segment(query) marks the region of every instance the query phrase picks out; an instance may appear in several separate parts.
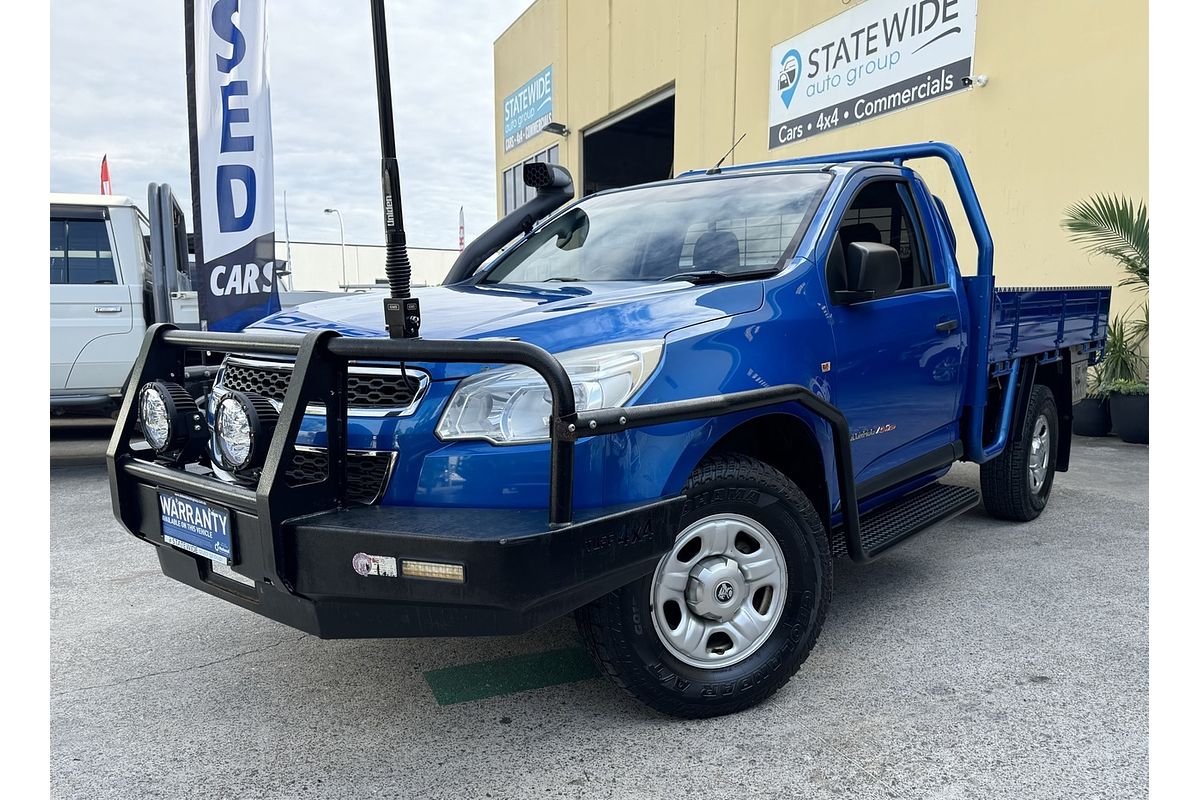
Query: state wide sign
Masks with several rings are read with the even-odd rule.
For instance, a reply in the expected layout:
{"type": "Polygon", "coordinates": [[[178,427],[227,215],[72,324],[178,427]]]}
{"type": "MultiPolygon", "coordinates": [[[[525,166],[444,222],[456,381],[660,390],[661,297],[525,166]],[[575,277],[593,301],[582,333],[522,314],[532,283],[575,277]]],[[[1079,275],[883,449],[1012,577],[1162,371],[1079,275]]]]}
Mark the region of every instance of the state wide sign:
{"type": "Polygon", "coordinates": [[[866,0],[850,9],[776,45],[771,51],[769,110],[769,148],[789,144],[966,89],[972,72],[976,28],[977,0],[866,0]]]}
{"type": "Polygon", "coordinates": [[[551,122],[553,117],[553,66],[548,66],[503,100],[504,137],[504,152],[509,151],[540,133],[545,125],[551,122]]]}
{"type": "Polygon", "coordinates": [[[266,0],[185,0],[189,121],[193,222],[196,238],[197,289],[201,321],[208,330],[236,331],[280,308],[276,276],[270,91],[268,78],[266,0]]]}

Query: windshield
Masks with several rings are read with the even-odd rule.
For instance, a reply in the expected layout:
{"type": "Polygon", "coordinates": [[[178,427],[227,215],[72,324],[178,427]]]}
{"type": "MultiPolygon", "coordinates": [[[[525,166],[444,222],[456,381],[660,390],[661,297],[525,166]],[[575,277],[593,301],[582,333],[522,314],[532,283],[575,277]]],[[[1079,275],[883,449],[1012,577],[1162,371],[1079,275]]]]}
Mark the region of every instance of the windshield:
{"type": "Polygon", "coordinates": [[[535,283],[559,281],[659,281],[700,272],[734,275],[778,268],[791,253],[794,238],[813,210],[831,179],[825,173],[795,173],[710,179],[627,190],[588,198],[556,217],[516,247],[485,274],[483,283],[535,283]]]}

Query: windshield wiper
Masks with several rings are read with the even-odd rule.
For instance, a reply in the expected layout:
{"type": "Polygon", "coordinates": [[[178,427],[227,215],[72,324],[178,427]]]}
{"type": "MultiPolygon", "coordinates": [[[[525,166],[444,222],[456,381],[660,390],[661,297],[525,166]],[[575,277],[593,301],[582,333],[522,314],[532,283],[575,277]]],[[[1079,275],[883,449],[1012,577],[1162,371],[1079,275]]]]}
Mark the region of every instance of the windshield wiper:
{"type": "Polygon", "coordinates": [[[544,279],[544,282],[577,282],[582,280],[582,278],[570,276],[557,276],[544,279]]]}
{"type": "Polygon", "coordinates": [[[690,282],[694,284],[703,284],[752,279],[766,277],[776,274],[779,270],[775,268],[735,272],[726,272],[715,270],[683,272],[670,275],[659,280],[661,282],[681,280],[690,282]]]}

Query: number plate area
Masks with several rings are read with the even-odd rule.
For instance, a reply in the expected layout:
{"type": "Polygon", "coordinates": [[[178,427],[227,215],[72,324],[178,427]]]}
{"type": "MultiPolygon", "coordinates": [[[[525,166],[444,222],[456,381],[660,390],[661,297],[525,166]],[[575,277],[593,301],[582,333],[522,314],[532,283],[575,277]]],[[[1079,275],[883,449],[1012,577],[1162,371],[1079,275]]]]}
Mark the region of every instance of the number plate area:
{"type": "Polygon", "coordinates": [[[160,518],[163,538],[169,544],[184,550],[200,555],[217,563],[228,565],[232,563],[233,554],[230,512],[226,509],[183,495],[167,491],[159,491],[160,518]]]}

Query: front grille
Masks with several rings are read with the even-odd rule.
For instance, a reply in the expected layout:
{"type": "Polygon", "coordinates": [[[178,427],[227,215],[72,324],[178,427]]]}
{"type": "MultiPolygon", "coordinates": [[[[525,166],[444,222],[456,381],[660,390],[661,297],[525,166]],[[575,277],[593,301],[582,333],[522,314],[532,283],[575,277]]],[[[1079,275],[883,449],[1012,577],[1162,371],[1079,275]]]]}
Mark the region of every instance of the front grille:
{"type": "MultiPolygon", "coordinates": [[[[377,501],[384,491],[394,453],[348,451],[346,471],[347,479],[347,499],[354,503],[371,504],[377,501]]],[[[294,487],[321,481],[326,476],[328,459],[324,450],[297,449],[291,466],[285,474],[288,485],[294,487]]]]}
{"type": "Polygon", "coordinates": [[[225,389],[256,393],[269,399],[282,402],[291,378],[291,371],[287,369],[266,368],[235,363],[230,363],[225,366],[222,384],[225,389]]]}
{"type": "MultiPolygon", "coordinates": [[[[421,386],[421,379],[411,371],[404,373],[371,373],[367,367],[351,368],[347,380],[347,403],[351,408],[408,409],[418,397],[421,386]]],[[[291,368],[286,366],[278,367],[243,363],[231,360],[225,366],[221,386],[225,389],[256,393],[275,401],[282,402],[291,378],[291,368]]]]}
{"type": "Polygon", "coordinates": [[[411,376],[374,375],[349,373],[347,377],[347,396],[349,406],[378,407],[408,407],[413,401],[419,388],[419,381],[411,376]]]}

